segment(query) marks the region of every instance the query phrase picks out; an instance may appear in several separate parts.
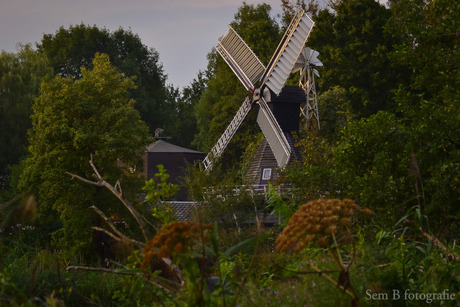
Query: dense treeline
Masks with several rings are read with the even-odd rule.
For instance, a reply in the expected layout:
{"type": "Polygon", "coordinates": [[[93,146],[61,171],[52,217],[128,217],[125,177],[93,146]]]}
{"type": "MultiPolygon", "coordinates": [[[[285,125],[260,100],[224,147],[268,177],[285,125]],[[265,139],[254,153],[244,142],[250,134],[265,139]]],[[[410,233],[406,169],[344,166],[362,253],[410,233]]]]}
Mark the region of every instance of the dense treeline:
{"type": "MultiPolygon", "coordinates": [[[[453,239],[459,228],[458,189],[458,147],[456,119],[458,115],[458,25],[455,5],[448,1],[394,1],[388,8],[372,0],[338,1],[332,8],[319,10],[313,18],[316,24],[308,42],[309,46],[320,52],[320,59],[324,65],[320,70],[321,76],[318,80],[321,138],[301,137],[306,155],[317,156],[315,161],[306,158],[304,167],[288,171],[288,179],[300,185],[298,198],[300,202],[324,195],[352,198],[365,205],[385,213],[391,221],[413,205],[420,204],[424,213],[431,215],[434,229],[453,239]],[[321,142],[323,149],[317,148],[314,142],[321,142]],[[312,195],[305,190],[318,191],[312,195]]],[[[244,90],[222,60],[211,52],[209,64],[212,76],[196,108],[196,114],[199,131],[194,142],[203,151],[208,151],[230,121],[245,95],[244,90]]],[[[266,64],[282,31],[283,25],[278,26],[268,17],[269,7],[261,5],[241,7],[232,25],[261,59],[266,64]],[[267,41],[261,37],[271,37],[267,41]]],[[[233,166],[242,162],[241,153],[254,142],[255,123],[249,119],[233,141],[223,160],[225,164],[233,166]]],[[[285,13],[293,12],[296,6],[284,3],[285,13]]]]}
{"type": "MultiPolygon", "coordinates": [[[[261,138],[251,112],[211,174],[191,167],[184,181],[194,200],[204,204],[197,223],[175,223],[171,208],[163,203],[177,188],[169,184],[163,168],[149,184],[135,174],[141,166],[139,157],[158,127],[175,144],[207,152],[228,125],[247,93],[215,50],[208,54],[208,67],[182,90],[168,84],[157,51],[144,46],[137,35],[122,29],[113,32],[84,24],[58,29],[55,34],[46,34],[36,48],[21,46],[17,53],[0,53],[0,266],[0,304],[60,304],[143,305],[147,304],[232,305],[278,305],[282,302],[291,305],[373,305],[369,294],[407,289],[414,293],[438,293],[446,289],[458,295],[459,285],[457,240],[460,229],[460,73],[460,3],[448,0],[391,0],[386,7],[373,0],[330,1],[328,7],[321,10],[316,1],[281,1],[283,16],[275,19],[268,4],[240,6],[231,25],[266,65],[292,15],[300,6],[307,10],[316,23],[307,45],[320,52],[321,68],[317,83],[321,130],[301,131],[297,140],[304,160],[286,169],[273,185],[266,199],[241,191],[235,196],[235,185],[243,182],[244,172],[261,138]],[[106,256],[112,257],[110,278],[94,273],[61,271],[65,266],[104,262],[106,256]],[[280,225],[265,230],[250,221],[256,212],[268,209],[283,219],[280,225]],[[214,296],[204,284],[209,276],[220,278],[214,296]],[[293,186],[289,195],[280,195],[275,188],[287,182],[293,186]],[[168,270],[161,266],[162,257],[177,265],[168,270]],[[146,201],[137,197],[142,191],[147,194],[146,201]],[[100,231],[116,239],[116,245],[100,231]],[[200,224],[220,222],[213,227],[200,224]],[[361,214],[374,212],[363,220],[361,214]],[[337,273],[337,279],[327,277],[337,273]]],[[[403,305],[418,306],[420,301],[397,301],[403,305]]],[[[288,82],[296,84],[298,76],[292,75],[288,82]]]]}
{"type": "Polygon", "coordinates": [[[201,92],[206,79],[202,73],[188,86],[181,90],[166,85],[167,76],[163,70],[158,53],[153,49],[143,45],[139,37],[130,31],[119,29],[113,32],[93,26],[81,24],[67,28],[62,27],[54,34],[45,34],[35,51],[31,45],[21,46],[16,54],[1,52],[1,90],[0,101],[2,110],[1,117],[2,132],[1,137],[0,179],[2,190],[8,185],[10,171],[7,167],[17,164],[26,153],[27,143],[27,130],[32,127],[29,118],[32,113],[32,105],[34,98],[38,96],[42,77],[46,75],[55,75],[76,80],[81,78],[81,67],[91,68],[96,53],[107,54],[112,64],[126,76],[135,77],[135,87],[129,90],[130,97],[136,101],[135,107],[153,135],[156,128],[164,128],[164,133],[180,145],[189,146],[196,127],[191,107],[201,92]]]}

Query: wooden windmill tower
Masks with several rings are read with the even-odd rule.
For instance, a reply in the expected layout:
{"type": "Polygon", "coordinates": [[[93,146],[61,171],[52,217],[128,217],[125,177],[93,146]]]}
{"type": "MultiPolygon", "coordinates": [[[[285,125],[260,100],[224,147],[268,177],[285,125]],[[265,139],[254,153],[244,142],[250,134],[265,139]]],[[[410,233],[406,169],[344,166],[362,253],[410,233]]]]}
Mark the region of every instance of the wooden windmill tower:
{"type": "Polygon", "coordinates": [[[273,156],[260,159],[264,161],[272,160],[267,165],[255,164],[253,173],[260,175],[262,180],[269,181],[273,175],[273,168],[283,169],[297,154],[292,139],[291,130],[299,130],[299,109],[306,103],[305,93],[302,88],[295,86],[285,86],[285,82],[295,67],[297,61],[304,47],[314,23],[304,12],[300,11],[294,17],[287,29],[269,63],[266,68],[238,34],[230,27],[223,37],[219,39],[218,44],[215,48],[236,75],[243,85],[253,95],[246,98],[227,128],[203,161],[206,171],[212,168],[214,160],[220,157],[235,133],[253,106],[259,106],[257,122],[265,137],[259,150],[273,156]]]}

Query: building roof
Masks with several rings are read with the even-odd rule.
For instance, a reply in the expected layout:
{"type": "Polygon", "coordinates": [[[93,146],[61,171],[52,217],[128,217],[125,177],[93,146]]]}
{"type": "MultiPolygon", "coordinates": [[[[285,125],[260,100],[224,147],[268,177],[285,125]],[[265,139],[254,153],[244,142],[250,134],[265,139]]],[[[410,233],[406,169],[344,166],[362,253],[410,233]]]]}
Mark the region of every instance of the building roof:
{"type": "Polygon", "coordinates": [[[147,146],[147,152],[155,152],[160,153],[158,152],[167,153],[187,153],[204,154],[204,153],[197,151],[185,148],[175,145],[166,142],[161,140],[159,140],[147,146]]]}

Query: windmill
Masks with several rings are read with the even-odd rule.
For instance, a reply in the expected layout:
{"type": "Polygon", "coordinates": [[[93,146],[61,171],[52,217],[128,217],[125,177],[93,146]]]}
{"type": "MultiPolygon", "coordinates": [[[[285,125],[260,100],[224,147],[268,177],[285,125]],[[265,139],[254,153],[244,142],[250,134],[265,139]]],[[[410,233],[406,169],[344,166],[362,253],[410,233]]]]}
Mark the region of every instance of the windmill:
{"type": "MultiPolygon", "coordinates": [[[[252,97],[247,97],[222,135],[203,161],[206,170],[211,170],[214,159],[220,157],[237,130],[255,103],[259,106],[257,122],[263,133],[279,168],[284,168],[289,162],[294,153],[294,144],[288,140],[286,132],[293,125],[286,121],[280,125],[280,116],[276,117],[273,112],[275,103],[282,105],[285,98],[291,96],[293,91],[295,97],[299,98],[299,93],[292,89],[288,90],[283,90],[285,82],[291,73],[302,50],[307,40],[314,23],[303,11],[299,11],[294,17],[287,29],[269,63],[266,68],[250,48],[236,32],[230,26],[224,36],[219,39],[215,48],[248,91],[252,93],[252,97]]],[[[298,130],[299,109],[295,109],[298,130]]],[[[300,95],[305,100],[305,93],[300,89],[300,95]]],[[[282,111],[277,113],[286,113],[282,111]]]]}
{"type": "Polygon", "coordinates": [[[292,72],[300,71],[299,86],[304,90],[306,97],[306,102],[301,108],[301,115],[303,115],[305,119],[305,129],[311,128],[312,118],[316,118],[318,130],[320,130],[320,126],[317,101],[315,79],[315,75],[319,77],[319,73],[316,67],[323,66],[322,62],[318,58],[319,52],[316,51],[308,47],[305,47],[300,54],[295,64],[292,72]]]}

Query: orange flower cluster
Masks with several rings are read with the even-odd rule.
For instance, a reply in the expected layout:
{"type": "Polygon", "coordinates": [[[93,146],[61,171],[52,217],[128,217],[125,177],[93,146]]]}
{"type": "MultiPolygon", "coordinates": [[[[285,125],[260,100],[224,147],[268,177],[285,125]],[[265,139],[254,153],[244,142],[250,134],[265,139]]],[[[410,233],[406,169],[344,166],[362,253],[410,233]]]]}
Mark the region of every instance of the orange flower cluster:
{"type": "Polygon", "coordinates": [[[296,251],[300,251],[305,248],[308,244],[316,242],[319,247],[329,247],[333,234],[340,242],[350,242],[353,240],[351,230],[353,216],[358,212],[365,214],[373,214],[372,210],[368,209],[362,209],[351,200],[349,199],[340,200],[336,199],[321,199],[309,202],[300,207],[290,219],[287,225],[279,235],[275,243],[275,249],[279,251],[286,251],[292,249],[296,251]]]}
{"type": "Polygon", "coordinates": [[[164,227],[156,234],[154,238],[147,243],[143,251],[144,257],[141,265],[141,269],[147,267],[152,259],[156,257],[158,259],[165,257],[172,257],[178,254],[184,254],[191,251],[193,246],[196,241],[201,242],[206,241],[210,238],[204,231],[212,229],[212,225],[182,221],[170,224],[164,227]]]}

